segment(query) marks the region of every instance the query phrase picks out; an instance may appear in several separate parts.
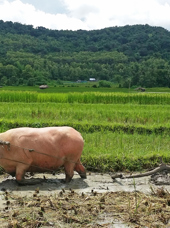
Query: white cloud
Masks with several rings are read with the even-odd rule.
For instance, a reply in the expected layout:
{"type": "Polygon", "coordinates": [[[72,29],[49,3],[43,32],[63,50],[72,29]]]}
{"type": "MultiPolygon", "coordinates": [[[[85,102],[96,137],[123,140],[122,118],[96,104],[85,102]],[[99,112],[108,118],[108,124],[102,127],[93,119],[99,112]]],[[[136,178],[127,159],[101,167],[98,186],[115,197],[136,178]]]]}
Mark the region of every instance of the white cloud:
{"type": "Polygon", "coordinates": [[[25,3],[27,4],[22,3],[22,1],[18,0],[14,0],[13,2],[9,2],[6,0],[0,0],[0,19],[7,21],[19,22],[25,24],[30,24],[34,26],[34,27],[41,26],[52,29],[61,29],[65,30],[68,29],[72,30],[76,30],[80,28],[84,29],[88,29],[88,28],[84,22],[83,22],[79,19],[68,16],[65,14],[51,14],[38,10],[36,10],[34,6],[30,4],[25,3]]]}
{"type": "MultiPolygon", "coordinates": [[[[33,5],[33,0],[28,1],[24,0],[25,4],[20,0],[0,0],[0,19],[7,21],[19,22],[25,24],[31,24],[35,27],[42,26],[53,29],[69,29],[73,30],[82,29],[100,29],[105,27],[129,25],[138,24],[148,24],[154,26],[161,26],[169,30],[170,30],[170,0],[106,0],[102,1],[96,0],[59,0],[64,8],[65,6],[65,12],[56,14],[48,13],[36,9],[33,5]]],[[[48,0],[48,4],[52,4],[53,0],[48,0]]],[[[56,1],[55,4],[56,7],[56,1]]]]}
{"type": "Polygon", "coordinates": [[[136,24],[149,24],[155,26],[161,26],[166,28],[170,30],[170,0],[129,0],[107,0],[103,1],[93,0],[64,0],[68,10],[72,16],[74,16],[80,19],[82,15],[77,13],[80,12],[83,5],[86,8],[92,9],[83,14],[84,21],[90,29],[97,29],[105,27],[114,26],[121,26],[129,24],[131,25],[136,24]]]}
{"type": "MultiPolygon", "coordinates": [[[[155,26],[162,26],[170,30],[170,0],[143,0],[139,1],[135,0],[107,0],[103,1],[93,0],[63,0],[67,6],[67,8],[72,16],[77,16],[82,6],[91,7],[91,9],[95,9],[95,11],[89,11],[84,15],[84,20],[87,25],[90,29],[97,28],[113,26],[121,26],[129,24],[131,25],[136,24],[149,24],[155,26]]],[[[81,19],[81,16],[77,17],[81,19]]]]}

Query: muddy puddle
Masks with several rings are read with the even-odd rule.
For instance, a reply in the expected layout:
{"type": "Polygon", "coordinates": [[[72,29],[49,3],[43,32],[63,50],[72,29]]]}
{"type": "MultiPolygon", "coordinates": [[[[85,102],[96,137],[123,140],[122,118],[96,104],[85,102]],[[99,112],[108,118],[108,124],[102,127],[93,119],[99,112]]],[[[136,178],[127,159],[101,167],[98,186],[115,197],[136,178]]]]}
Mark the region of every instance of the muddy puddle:
{"type": "MultiPolygon", "coordinates": [[[[114,181],[109,174],[91,173],[91,172],[87,174],[87,179],[81,179],[77,173],[75,173],[73,178],[71,182],[66,184],[63,181],[66,175],[61,173],[56,175],[48,174],[36,174],[32,177],[26,179],[30,179],[30,183],[39,182],[38,184],[29,185],[23,186],[19,186],[13,177],[9,175],[5,174],[6,175],[0,175],[0,190],[7,189],[16,193],[22,194],[23,196],[31,194],[38,187],[42,194],[55,193],[59,192],[62,189],[73,189],[77,192],[82,193],[90,193],[93,189],[99,193],[108,192],[114,192],[121,191],[132,192],[135,190],[147,194],[151,193],[151,188],[156,186],[149,180],[151,180],[150,176],[137,178],[133,179],[126,179],[116,178],[114,181]]],[[[170,191],[170,184],[159,185],[170,191]]]]}
{"type": "Polygon", "coordinates": [[[16,182],[14,178],[6,174],[0,176],[0,206],[1,216],[0,225],[4,227],[78,227],[145,227],[152,222],[159,227],[170,227],[170,197],[170,185],[154,185],[150,180],[150,176],[132,179],[124,179],[116,178],[114,181],[109,174],[92,173],[87,173],[87,179],[81,179],[76,172],[72,181],[67,184],[63,183],[65,175],[62,173],[56,175],[48,174],[36,174],[32,177],[34,181],[39,181],[39,183],[34,185],[19,186],[16,182]],[[36,216],[37,216],[36,221],[32,217],[31,210],[29,211],[30,205],[34,206],[36,216]],[[147,215],[143,215],[143,221],[141,215],[144,211],[148,215],[152,215],[153,221],[150,221],[149,217],[144,221],[147,215]],[[155,202],[151,199],[151,195],[154,195],[155,202]],[[139,201],[141,205],[141,212],[139,212],[139,201]],[[167,211],[162,215],[164,208],[167,211]],[[23,206],[24,204],[25,212],[23,212],[23,206]],[[155,212],[157,207],[160,208],[155,212]],[[10,217],[10,221],[6,218],[10,217]],[[35,222],[40,221],[39,224],[35,222]]]}

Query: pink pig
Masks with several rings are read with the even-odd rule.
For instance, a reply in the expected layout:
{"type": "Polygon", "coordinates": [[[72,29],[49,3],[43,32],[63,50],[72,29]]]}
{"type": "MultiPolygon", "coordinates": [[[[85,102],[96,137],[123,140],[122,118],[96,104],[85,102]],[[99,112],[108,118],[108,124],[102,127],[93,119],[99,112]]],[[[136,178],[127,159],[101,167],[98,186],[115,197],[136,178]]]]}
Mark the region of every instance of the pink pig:
{"type": "Polygon", "coordinates": [[[65,181],[70,182],[74,174],[74,170],[78,172],[81,178],[86,178],[86,171],[83,165],[81,164],[80,159],[83,149],[84,141],[80,133],[71,127],[64,126],[62,127],[56,127],[34,128],[25,127],[12,129],[0,134],[0,167],[4,169],[5,172],[17,177],[15,178],[19,184],[24,184],[24,176],[26,172],[40,172],[55,171],[60,167],[64,166],[66,176],[65,181]]]}

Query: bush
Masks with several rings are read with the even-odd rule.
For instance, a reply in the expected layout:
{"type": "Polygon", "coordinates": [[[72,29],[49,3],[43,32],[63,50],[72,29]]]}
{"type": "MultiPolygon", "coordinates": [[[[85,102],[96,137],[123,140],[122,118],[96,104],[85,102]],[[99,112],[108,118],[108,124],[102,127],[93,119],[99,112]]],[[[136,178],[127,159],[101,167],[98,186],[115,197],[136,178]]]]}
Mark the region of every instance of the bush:
{"type": "Polygon", "coordinates": [[[97,88],[97,85],[96,84],[91,87],[96,88],[97,88]]]}
{"type": "Polygon", "coordinates": [[[59,85],[63,85],[63,82],[59,79],[55,82],[59,85]]]}
{"type": "Polygon", "coordinates": [[[101,81],[99,81],[99,87],[105,87],[110,88],[111,87],[111,83],[107,81],[103,80],[101,81]]]}

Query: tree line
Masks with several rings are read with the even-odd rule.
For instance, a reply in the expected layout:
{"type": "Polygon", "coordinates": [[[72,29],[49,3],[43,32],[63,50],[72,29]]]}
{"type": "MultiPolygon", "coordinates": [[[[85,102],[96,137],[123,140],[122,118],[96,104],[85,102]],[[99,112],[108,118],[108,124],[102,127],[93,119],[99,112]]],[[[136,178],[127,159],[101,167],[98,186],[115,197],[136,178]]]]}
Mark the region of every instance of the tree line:
{"type": "Polygon", "coordinates": [[[160,27],[152,27],[148,25],[139,25],[119,27],[114,27],[98,30],[87,31],[81,30],[76,31],[50,30],[43,27],[34,28],[30,25],[23,25],[19,23],[7,22],[0,21],[0,85],[36,85],[52,83],[56,84],[58,80],[69,81],[78,81],[76,80],[86,81],[90,78],[95,78],[99,80],[104,80],[116,83],[123,87],[135,86],[152,87],[159,86],[161,87],[170,86],[170,33],[166,30],[160,27]]]}

